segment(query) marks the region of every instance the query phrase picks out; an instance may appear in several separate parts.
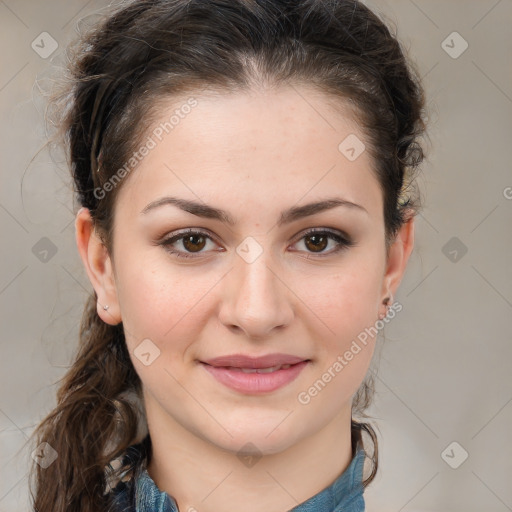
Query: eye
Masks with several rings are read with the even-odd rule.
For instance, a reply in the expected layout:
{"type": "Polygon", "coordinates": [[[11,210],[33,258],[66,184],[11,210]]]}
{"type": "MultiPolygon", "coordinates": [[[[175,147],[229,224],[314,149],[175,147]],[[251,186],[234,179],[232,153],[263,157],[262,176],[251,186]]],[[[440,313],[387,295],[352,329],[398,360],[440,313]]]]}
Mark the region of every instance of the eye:
{"type": "MultiPolygon", "coordinates": [[[[355,245],[355,242],[346,235],[340,232],[331,230],[324,228],[314,228],[305,232],[296,244],[303,241],[305,247],[307,252],[314,256],[325,257],[339,252],[355,245]],[[329,241],[333,241],[334,248],[328,252],[324,250],[329,245],[329,241]]],[[[211,235],[205,232],[192,229],[191,228],[164,239],[157,244],[164,246],[165,250],[179,258],[195,258],[194,254],[201,254],[206,246],[208,241],[215,243],[211,235]],[[179,242],[184,250],[178,250],[172,246],[179,242]]]]}
{"type": "Polygon", "coordinates": [[[206,240],[213,241],[212,237],[205,232],[189,229],[184,232],[179,233],[163,240],[158,244],[165,247],[166,250],[172,254],[180,258],[193,258],[196,257],[188,254],[199,253],[206,246],[206,240]],[[177,250],[171,247],[179,241],[180,241],[182,246],[186,251],[190,251],[189,253],[177,250]]]}
{"type": "MultiPolygon", "coordinates": [[[[339,252],[355,245],[355,242],[345,235],[337,231],[334,231],[323,228],[317,228],[309,230],[303,234],[299,242],[304,241],[304,245],[311,254],[317,254],[321,257],[329,256],[339,252]],[[325,252],[324,249],[328,246],[329,240],[334,241],[334,247],[331,251],[325,252]]],[[[312,257],[308,255],[307,258],[312,257]]]]}

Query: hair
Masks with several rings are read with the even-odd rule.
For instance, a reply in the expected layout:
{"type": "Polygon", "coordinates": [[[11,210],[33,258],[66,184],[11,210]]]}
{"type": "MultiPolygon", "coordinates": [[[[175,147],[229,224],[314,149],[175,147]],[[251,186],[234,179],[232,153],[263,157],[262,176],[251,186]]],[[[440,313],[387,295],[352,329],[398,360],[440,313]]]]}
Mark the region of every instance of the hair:
{"type": "MultiPolygon", "coordinates": [[[[104,185],[129,159],[158,115],[160,105],[168,99],[208,89],[228,93],[295,84],[314,87],[341,106],[349,106],[362,130],[383,196],[386,247],[395,239],[400,227],[419,211],[420,199],[414,186],[414,175],[425,155],[419,140],[425,131],[425,98],[418,72],[387,24],[361,2],[352,0],[139,0],[123,4],[68,47],[66,76],[53,99],[59,115],[57,138],[64,147],[79,205],[89,209],[98,235],[112,256],[113,215],[116,197],[122,183],[100,197],[94,190],[104,185]]],[[[59,455],[47,469],[33,463],[30,474],[35,475],[37,488],[32,498],[37,512],[62,512],[70,510],[93,512],[109,510],[107,465],[140,441],[141,411],[129,396],[141,399],[142,384],[130,360],[121,323],[112,327],[101,320],[96,311],[97,294],[89,295],[80,326],[78,351],[57,392],[57,404],[32,433],[36,444],[48,443],[59,455]]],[[[371,455],[364,447],[372,470],[363,483],[365,488],[375,477],[378,466],[378,440],[373,426],[361,420],[373,397],[373,377],[366,378],[352,399],[352,442],[367,434],[373,447],[371,455]]],[[[150,440],[147,434],[143,441],[142,460],[150,460],[150,440]]],[[[116,475],[127,469],[120,467],[116,475]]]]}

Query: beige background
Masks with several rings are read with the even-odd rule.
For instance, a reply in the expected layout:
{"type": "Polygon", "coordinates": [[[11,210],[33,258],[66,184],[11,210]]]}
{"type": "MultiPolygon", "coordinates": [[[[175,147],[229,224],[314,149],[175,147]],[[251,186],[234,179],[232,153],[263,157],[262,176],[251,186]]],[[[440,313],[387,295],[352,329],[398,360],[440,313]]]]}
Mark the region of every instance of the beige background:
{"type": "MultiPolygon", "coordinates": [[[[368,511],[389,512],[504,512],[512,509],[512,336],[510,326],[512,311],[512,59],[512,0],[373,0],[368,3],[398,26],[398,35],[419,66],[429,98],[431,148],[420,179],[426,205],[417,220],[416,248],[396,299],[405,309],[387,326],[377,377],[377,396],[370,412],[379,425],[381,468],[376,480],[365,493],[368,511]],[[449,467],[459,464],[465,450],[469,457],[456,469],[449,467]],[[469,47],[455,59],[466,40],[469,47]]],[[[30,455],[24,444],[37,421],[55,405],[55,382],[62,377],[77,341],[78,319],[90,287],[75,246],[71,195],[64,166],[55,164],[46,152],[37,153],[44,142],[44,104],[37,89],[47,85],[62,62],[62,51],[81,23],[94,22],[95,12],[108,6],[108,2],[77,0],[0,0],[0,40],[1,178],[0,199],[1,253],[0,292],[1,321],[0,428],[0,512],[28,511],[26,463],[30,455]],[[43,32],[48,32],[60,45],[48,59],[37,54],[30,45],[43,32]],[[41,247],[51,250],[42,261],[41,247]]]]}

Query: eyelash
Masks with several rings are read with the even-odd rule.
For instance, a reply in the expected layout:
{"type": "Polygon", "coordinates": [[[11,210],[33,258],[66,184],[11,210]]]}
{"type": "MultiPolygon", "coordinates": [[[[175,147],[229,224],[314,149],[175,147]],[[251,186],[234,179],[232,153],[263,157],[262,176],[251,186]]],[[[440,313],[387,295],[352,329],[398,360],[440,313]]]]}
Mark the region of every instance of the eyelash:
{"type": "MultiPolygon", "coordinates": [[[[304,233],[300,239],[297,242],[312,235],[326,235],[338,244],[336,248],[327,253],[309,253],[312,255],[305,257],[308,259],[312,257],[327,257],[354,246],[355,242],[349,238],[341,235],[338,232],[323,228],[313,228],[304,233]]],[[[179,258],[192,258],[192,259],[200,257],[201,252],[197,253],[186,253],[172,249],[171,245],[189,235],[198,235],[214,241],[212,237],[205,232],[192,229],[187,229],[186,231],[178,233],[159,242],[158,245],[164,246],[165,250],[179,258]],[[192,256],[189,254],[197,254],[200,256],[192,256]]]]}

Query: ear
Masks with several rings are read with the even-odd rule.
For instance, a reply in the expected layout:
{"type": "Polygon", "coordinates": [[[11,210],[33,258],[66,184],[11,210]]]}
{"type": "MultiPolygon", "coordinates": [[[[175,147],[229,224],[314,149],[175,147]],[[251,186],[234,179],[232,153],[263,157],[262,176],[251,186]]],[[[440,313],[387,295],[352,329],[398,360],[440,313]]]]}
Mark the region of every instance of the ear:
{"type": "Polygon", "coordinates": [[[114,276],[113,268],[110,257],[106,248],[96,233],[90,213],[87,208],[82,207],[78,212],[75,221],[75,231],[77,247],[90,281],[97,295],[97,312],[101,319],[106,323],[112,325],[116,325],[121,322],[121,318],[114,276]],[[103,308],[108,304],[108,310],[103,308]]]}
{"type": "Polygon", "coordinates": [[[400,229],[394,241],[389,249],[386,266],[386,270],[383,279],[382,296],[381,300],[388,296],[392,299],[389,304],[390,306],[404,274],[411,253],[414,245],[414,217],[411,217],[400,229]]]}

